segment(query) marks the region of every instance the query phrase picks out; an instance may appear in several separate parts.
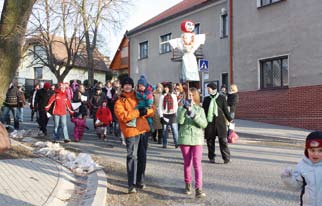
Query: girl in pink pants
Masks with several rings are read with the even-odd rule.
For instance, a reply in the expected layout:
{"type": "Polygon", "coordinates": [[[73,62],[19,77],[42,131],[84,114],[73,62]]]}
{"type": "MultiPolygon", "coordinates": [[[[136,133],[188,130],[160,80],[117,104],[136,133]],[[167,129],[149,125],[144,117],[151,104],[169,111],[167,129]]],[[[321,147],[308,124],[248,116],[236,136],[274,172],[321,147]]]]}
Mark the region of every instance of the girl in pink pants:
{"type": "Polygon", "coordinates": [[[183,105],[179,107],[177,115],[177,120],[180,125],[178,143],[180,147],[183,157],[184,161],[184,180],[186,184],[185,193],[190,195],[192,192],[192,179],[191,175],[192,165],[193,165],[195,176],[195,196],[199,198],[207,196],[202,191],[202,155],[204,139],[204,129],[208,124],[204,110],[200,105],[200,96],[198,90],[195,88],[190,88],[188,94],[190,99],[184,100],[183,105]]]}

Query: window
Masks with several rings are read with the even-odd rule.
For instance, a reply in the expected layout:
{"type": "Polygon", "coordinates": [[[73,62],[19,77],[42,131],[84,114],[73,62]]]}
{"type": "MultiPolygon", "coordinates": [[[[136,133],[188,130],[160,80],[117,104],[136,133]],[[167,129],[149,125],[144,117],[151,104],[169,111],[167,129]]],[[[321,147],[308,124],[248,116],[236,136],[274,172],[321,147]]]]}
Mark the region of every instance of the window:
{"type": "Polygon", "coordinates": [[[45,50],[42,46],[38,45],[34,45],[34,56],[35,58],[39,58],[43,57],[46,53],[45,54],[45,50]]]}
{"type": "Polygon", "coordinates": [[[200,24],[198,23],[195,24],[194,33],[196,34],[200,34],[200,24]]]}
{"type": "Polygon", "coordinates": [[[283,0],[257,0],[257,7],[261,7],[269,5],[282,1],[283,0]]]}
{"type": "Polygon", "coordinates": [[[148,41],[144,41],[146,42],[141,42],[139,45],[139,59],[148,58],[148,41]]]}
{"type": "Polygon", "coordinates": [[[220,36],[221,38],[225,38],[228,37],[228,17],[227,10],[224,8],[223,7],[221,11],[220,26],[220,36]]]}
{"type": "Polygon", "coordinates": [[[171,47],[169,43],[166,41],[169,41],[171,38],[171,33],[170,33],[160,36],[160,52],[161,54],[171,52],[171,47]]]}
{"type": "Polygon", "coordinates": [[[43,68],[41,67],[34,67],[34,75],[35,79],[42,79],[43,77],[43,68]]]}
{"type": "Polygon", "coordinates": [[[271,58],[273,59],[260,60],[260,85],[261,89],[272,88],[278,88],[287,87],[288,85],[288,57],[286,56],[281,56],[283,57],[271,58]]]}

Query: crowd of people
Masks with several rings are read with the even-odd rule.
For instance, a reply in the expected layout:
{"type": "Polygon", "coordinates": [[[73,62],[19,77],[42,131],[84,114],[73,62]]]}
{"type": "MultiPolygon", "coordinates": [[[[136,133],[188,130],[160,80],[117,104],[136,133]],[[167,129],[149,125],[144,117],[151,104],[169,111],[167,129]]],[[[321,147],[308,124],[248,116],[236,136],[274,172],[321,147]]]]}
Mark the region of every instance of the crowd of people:
{"type": "MultiPolygon", "coordinates": [[[[154,89],[148,82],[145,76],[141,76],[136,86],[130,77],[126,77],[120,81],[106,82],[105,87],[100,81],[92,88],[87,88],[82,84],[73,83],[71,87],[68,83],[59,83],[57,87],[44,82],[35,85],[30,95],[31,121],[36,117],[40,130],[47,136],[47,125],[49,116],[52,115],[54,120],[54,129],[53,142],[59,141],[62,132],[65,144],[70,142],[67,126],[68,112],[70,116],[70,120],[74,123],[74,142],[81,141],[85,129],[89,129],[86,124],[86,118],[93,117],[93,125],[98,138],[107,141],[107,135],[113,132],[115,136],[119,137],[126,148],[126,157],[128,184],[128,194],[136,193],[138,189],[145,189],[145,171],[147,160],[147,151],[149,138],[166,148],[168,144],[167,140],[171,129],[175,148],[180,148],[183,158],[185,190],[186,195],[192,194],[192,167],[194,176],[195,197],[200,198],[207,196],[202,190],[203,184],[202,159],[204,139],[206,139],[209,162],[215,164],[215,141],[217,137],[222,158],[225,164],[231,163],[231,156],[227,141],[227,132],[234,121],[239,100],[237,85],[232,84],[228,93],[225,84],[218,91],[217,86],[213,81],[206,85],[209,96],[204,97],[202,102],[199,90],[180,83],[158,83],[154,89]]],[[[287,187],[301,191],[300,205],[320,205],[322,201],[318,192],[321,188],[322,138],[322,133],[317,131],[309,134],[306,139],[304,157],[297,165],[295,169],[286,168],[280,176],[287,187]]],[[[22,88],[15,81],[8,88],[2,110],[1,123],[10,125],[10,111],[14,120],[14,128],[19,130],[19,122],[23,122],[23,111],[26,101],[22,88]]],[[[2,130],[5,128],[0,124],[2,130]]]]}
{"type": "MultiPolygon", "coordinates": [[[[71,141],[68,130],[67,123],[69,119],[74,124],[73,135],[73,140],[77,142],[81,141],[85,130],[90,128],[86,125],[86,118],[93,118],[93,127],[98,138],[107,141],[108,135],[115,134],[127,148],[127,169],[129,193],[135,193],[137,188],[145,189],[146,152],[148,147],[148,140],[150,139],[165,148],[169,147],[168,138],[171,131],[175,148],[180,148],[184,162],[184,170],[185,192],[190,195],[192,191],[192,184],[191,169],[194,168],[196,197],[204,197],[206,193],[202,192],[202,169],[201,164],[203,143],[206,138],[209,162],[215,163],[215,141],[218,136],[221,155],[225,164],[230,162],[230,153],[227,141],[227,121],[232,122],[235,116],[238,101],[237,86],[232,84],[229,93],[217,91],[217,85],[212,82],[207,85],[208,95],[202,102],[200,92],[194,87],[189,88],[187,84],[166,82],[160,83],[153,87],[143,74],[135,85],[130,76],[113,82],[108,81],[104,84],[98,81],[92,88],[87,88],[82,84],[78,84],[75,80],[72,84],[66,83],[59,83],[56,87],[47,82],[41,82],[35,85],[30,95],[31,121],[36,120],[44,136],[48,134],[47,128],[48,120],[52,115],[54,122],[54,128],[52,140],[55,143],[62,140],[65,144],[71,141]]],[[[19,108],[24,106],[25,102],[17,85],[12,84],[8,90],[6,99],[4,103],[1,121],[5,124],[10,110],[14,116],[14,128],[19,130],[19,121],[23,121],[19,108]]]]}

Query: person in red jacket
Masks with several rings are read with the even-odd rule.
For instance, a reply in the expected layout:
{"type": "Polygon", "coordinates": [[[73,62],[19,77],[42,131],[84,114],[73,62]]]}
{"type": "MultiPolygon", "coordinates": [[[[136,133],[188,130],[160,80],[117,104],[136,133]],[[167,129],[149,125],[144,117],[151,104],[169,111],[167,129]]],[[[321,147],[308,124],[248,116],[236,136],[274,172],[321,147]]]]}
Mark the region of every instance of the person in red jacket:
{"type": "Polygon", "coordinates": [[[71,103],[68,97],[67,96],[64,83],[59,83],[59,88],[55,90],[55,94],[51,96],[45,109],[47,112],[50,109],[52,104],[54,104],[53,107],[54,127],[54,137],[53,142],[56,143],[60,140],[59,134],[58,133],[58,129],[60,125],[63,130],[64,140],[65,143],[69,143],[70,139],[68,134],[67,123],[67,110],[72,116],[74,112],[73,112],[72,108],[71,103]]]}
{"type": "Polygon", "coordinates": [[[96,113],[96,122],[95,120],[96,132],[97,134],[99,139],[101,139],[103,133],[103,137],[104,141],[107,141],[107,132],[108,128],[112,122],[112,114],[110,110],[107,106],[107,102],[105,99],[102,103],[102,104],[98,109],[96,113]]]}

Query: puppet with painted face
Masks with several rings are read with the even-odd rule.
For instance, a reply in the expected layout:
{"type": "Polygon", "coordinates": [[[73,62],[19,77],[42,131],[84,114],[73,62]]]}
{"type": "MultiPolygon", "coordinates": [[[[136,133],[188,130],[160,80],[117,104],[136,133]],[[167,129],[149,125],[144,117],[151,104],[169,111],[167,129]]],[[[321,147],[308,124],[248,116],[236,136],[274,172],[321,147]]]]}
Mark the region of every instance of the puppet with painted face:
{"type": "Polygon", "coordinates": [[[183,33],[180,38],[173,39],[169,41],[169,42],[173,49],[177,48],[183,52],[182,63],[182,80],[185,81],[200,81],[199,77],[198,66],[196,58],[194,54],[194,53],[202,43],[203,45],[205,41],[205,34],[195,34],[194,31],[195,26],[193,22],[191,21],[186,20],[181,23],[181,29],[183,33]]]}

